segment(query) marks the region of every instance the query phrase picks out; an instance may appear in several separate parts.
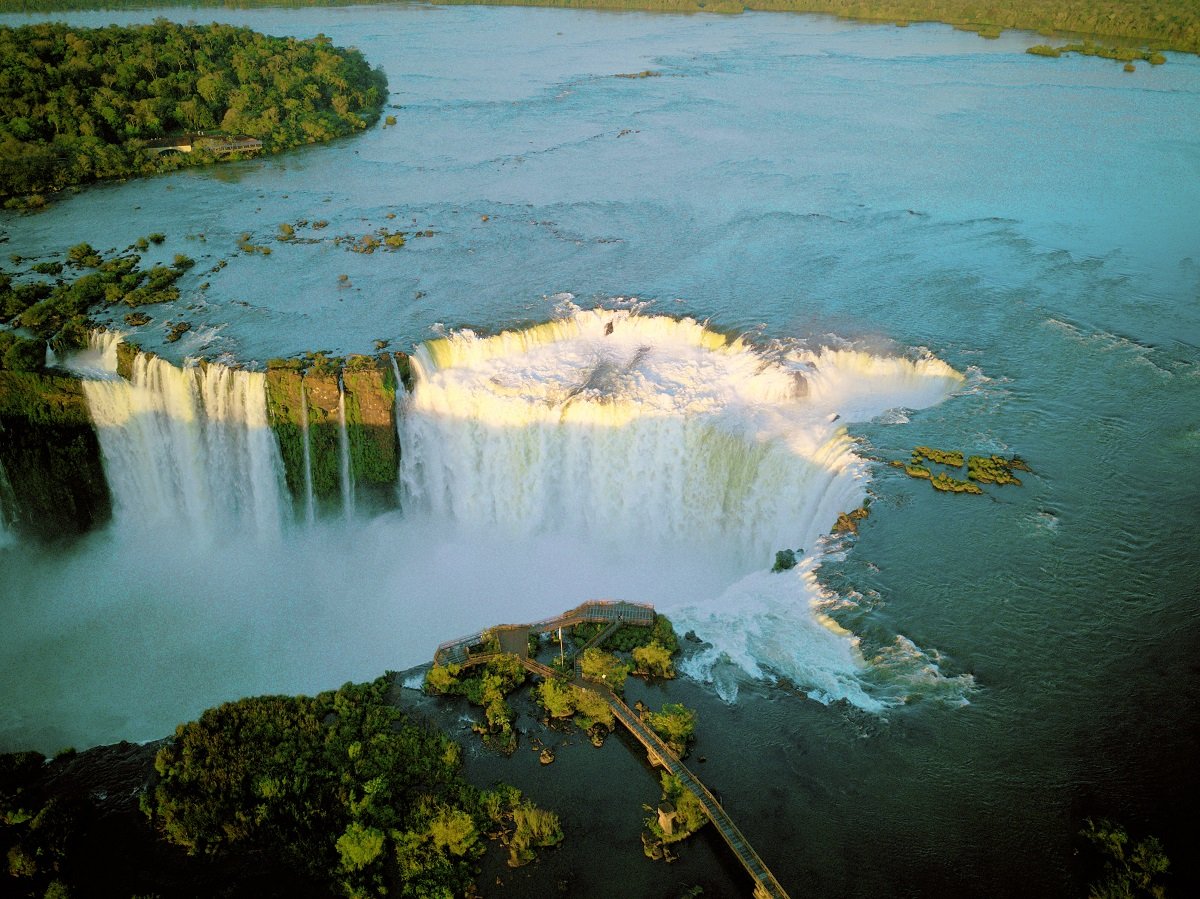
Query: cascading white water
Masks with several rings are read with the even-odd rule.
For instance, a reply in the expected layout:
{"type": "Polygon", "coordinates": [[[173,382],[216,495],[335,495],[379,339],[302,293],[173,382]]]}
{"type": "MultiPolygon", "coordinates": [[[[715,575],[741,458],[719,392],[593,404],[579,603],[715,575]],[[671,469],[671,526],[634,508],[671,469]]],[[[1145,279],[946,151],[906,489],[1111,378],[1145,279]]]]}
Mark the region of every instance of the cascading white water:
{"type": "Polygon", "coordinates": [[[7,473],[2,463],[0,463],[0,549],[13,545],[17,542],[17,536],[14,527],[14,522],[9,518],[16,507],[16,503],[7,473]]]}
{"type": "Polygon", "coordinates": [[[267,420],[264,375],[215,364],[176,366],[145,353],[134,358],[129,382],[116,374],[116,348],[121,336],[112,332],[94,333],[91,357],[74,364],[85,375],[84,390],[97,431],[114,500],[114,515],[120,528],[150,532],[160,529],[184,530],[194,538],[212,538],[220,534],[250,535],[258,540],[279,537],[288,504],[278,447],[267,420]]]}
{"type": "Polygon", "coordinates": [[[305,518],[306,522],[310,527],[315,521],[315,503],[313,486],[310,437],[309,432],[309,416],[307,394],[302,378],[299,385],[301,405],[302,457],[304,472],[305,518]]]}
{"type": "Polygon", "coordinates": [[[339,473],[343,512],[346,521],[351,522],[354,517],[354,487],[350,453],[350,448],[346,417],[345,402],[345,390],[344,383],[339,376],[338,381],[338,389],[339,393],[337,409],[339,429],[339,473]]]}
{"type": "MultiPolygon", "coordinates": [[[[931,406],[963,383],[963,377],[939,360],[877,357],[863,352],[795,347],[767,356],[740,339],[731,340],[695,322],[594,309],[519,332],[482,337],[464,331],[422,345],[412,357],[416,383],[402,423],[402,482],[407,506],[453,522],[463,531],[582,535],[593,542],[623,547],[629,555],[669,557],[681,547],[703,547],[706,554],[727,558],[732,582],[721,596],[697,597],[670,611],[682,627],[694,627],[715,649],[696,660],[696,673],[710,677],[717,658],[730,660],[752,674],[784,674],[822,698],[846,698],[868,709],[884,704],[866,687],[857,642],[821,612],[828,601],[813,573],[837,513],[858,507],[865,496],[866,464],[855,455],[844,422],[870,420],[891,409],[931,406]],[[782,575],[768,573],[776,549],[806,547],[799,567],[782,575]]],[[[655,602],[655,596],[623,597],[655,602]]]]}

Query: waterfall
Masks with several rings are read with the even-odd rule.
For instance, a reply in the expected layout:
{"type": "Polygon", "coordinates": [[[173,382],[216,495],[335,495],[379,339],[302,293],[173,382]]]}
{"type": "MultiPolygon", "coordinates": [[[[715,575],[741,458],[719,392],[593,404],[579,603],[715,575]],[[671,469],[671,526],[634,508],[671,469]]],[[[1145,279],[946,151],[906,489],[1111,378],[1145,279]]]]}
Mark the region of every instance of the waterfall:
{"type": "Polygon", "coordinates": [[[344,517],[348,523],[354,517],[354,489],[349,438],[346,418],[344,381],[339,374],[338,381],[338,388],[339,394],[337,407],[339,430],[339,441],[340,483],[344,517]]]}
{"type": "MultiPolygon", "coordinates": [[[[395,354],[391,354],[389,358],[396,383],[394,407],[394,419],[398,443],[398,450],[402,458],[406,451],[404,446],[403,419],[405,404],[408,393],[403,381],[398,363],[395,354]]],[[[397,485],[398,492],[402,493],[402,482],[397,485]]]]}
{"type": "Polygon", "coordinates": [[[315,522],[315,505],[313,484],[307,392],[302,378],[299,384],[301,407],[302,453],[304,472],[305,509],[305,522],[310,526],[315,522]]]}
{"type": "Polygon", "coordinates": [[[116,374],[118,334],[103,332],[94,334],[90,357],[75,369],[85,374],[83,387],[98,434],[119,527],[147,533],[177,529],[204,540],[244,532],[257,539],[278,537],[287,513],[287,500],[277,442],[268,424],[264,375],[218,364],[187,362],[180,368],[147,353],[134,357],[129,382],[116,374]]]}
{"type": "Polygon", "coordinates": [[[808,546],[831,528],[839,512],[854,508],[863,500],[864,465],[837,415],[862,421],[894,406],[920,407],[937,401],[963,379],[940,361],[879,360],[862,353],[797,350],[772,361],[740,340],[730,340],[694,322],[597,310],[523,331],[483,338],[464,332],[421,345],[412,359],[418,380],[402,425],[402,480],[409,501],[441,517],[486,528],[501,526],[522,534],[564,531],[623,536],[656,544],[714,540],[737,551],[750,567],[784,547],[808,546]]]}
{"type": "Polygon", "coordinates": [[[2,462],[0,462],[0,550],[17,542],[15,529],[16,501],[7,473],[2,462]]]}
{"type": "MultiPolygon", "coordinates": [[[[875,419],[886,412],[931,406],[962,385],[964,378],[940,360],[874,356],[868,353],[794,345],[773,347],[769,354],[693,322],[597,309],[528,329],[483,338],[465,330],[424,344],[412,356],[415,383],[401,422],[401,481],[405,506],[480,534],[508,533],[519,539],[562,533],[617,547],[628,559],[729,558],[734,581],[725,592],[669,611],[681,627],[694,629],[715,646],[695,673],[708,677],[721,657],[751,674],[782,673],[820,698],[842,697],[870,709],[881,704],[862,683],[866,665],[854,636],[840,629],[822,611],[830,602],[814,575],[838,515],[863,503],[868,470],[844,424],[875,419]],[[778,549],[805,547],[796,570],[776,575],[768,571],[778,549]]],[[[656,601],[654,595],[623,598],[656,601]]]]}

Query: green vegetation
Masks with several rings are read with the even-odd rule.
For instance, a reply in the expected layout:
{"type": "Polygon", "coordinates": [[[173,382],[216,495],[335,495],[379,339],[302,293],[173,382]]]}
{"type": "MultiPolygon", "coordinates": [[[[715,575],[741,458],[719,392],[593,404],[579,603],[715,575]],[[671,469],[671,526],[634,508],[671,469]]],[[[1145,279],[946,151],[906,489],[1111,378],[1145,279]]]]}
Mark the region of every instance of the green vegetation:
{"type": "Polygon", "coordinates": [[[635,667],[633,673],[642,676],[655,677],[670,679],[676,676],[671,651],[658,642],[653,642],[645,646],[635,647],[631,653],[635,667]]]}
{"type": "Polygon", "coordinates": [[[771,571],[776,573],[793,569],[797,563],[797,558],[796,551],[789,549],[776,551],[776,557],[773,565],[771,571]]]}
{"type": "MultiPolygon", "coordinates": [[[[1153,3],[1132,4],[1117,0],[893,0],[492,0],[493,4],[579,8],[641,9],[680,12],[711,12],[731,14],[752,10],[822,13],[854,19],[887,22],[905,26],[912,22],[938,21],[948,23],[992,38],[1005,29],[1018,29],[1043,33],[1065,32],[1134,40],[1162,49],[1200,52],[1200,11],[1192,0],[1157,0],[1153,3]]],[[[145,8],[143,0],[0,0],[0,11],[46,11],[51,10],[145,8]]],[[[237,0],[237,7],[348,5],[351,0],[237,0]]],[[[156,0],[154,7],[229,6],[228,0],[156,0]]],[[[353,0],[357,2],[388,2],[384,0],[353,0]]],[[[443,0],[450,4],[468,0],[443,0]]]]}
{"type": "Polygon", "coordinates": [[[580,655],[580,668],[582,676],[586,679],[603,685],[619,694],[623,691],[625,682],[632,669],[631,665],[613,654],[596,647],[590,647],[580,655]]]}
{"type": "Polygon", "coordinates": [[[667,827],[663,827],[663,815],[656,813],[645,819],[646,831],[643,836],[644,853],[652,859],[671,858],[666,846],[686,839],[706,824],[708,820],[700,801],[690,790],[686,789],[677,777],[664,771],[661,776],[662,798],[658,810],[666,810],[667,827]]]}
{"type": "MultiPolygon", "coordinates": [[[[679,646],[672,624],[665,615],[658,614],[650,627],[630,624],[621,626],[604,640],[604,645],[612,650],[627,652],[656,643],[665,648],[673,655],[678,652],[679,646]]],[[[578,645],[585,644],[601,632],[605,625],[598,622],[586,622],[573,626],[572,636],[578,645]]]]}
{"type": "Polygon", "coordinates": [[[657,733],[677,756],[684,757],[687,753],[689,743],[694,739],[696,722],[696,712],[676,702],[663,705],[661,712],[647,712],[643,719],[648,726],[657,733]]]}
{"type": "Polygon", "coordinates": [[[832,533],[836,534],[841,533],[848,533],[857,534],[858,530],[858,522],[869,517],[869,512],[868,503],[864,503],[862,507],[853,510],[847,513],[839,513],[837,521],[832,529],[832,533]]]}
{"type": "Polygon", "coordinates": [[[516,714],[506,700],[506,696],[526,682],[526,672],[519,658],[510,654],[501,654],[481,665],[467,669],[465,674],[460,666],[452,664],[447,666],[433,665],[426,674],[425,686],[429,692],[439,695],[459,695],[484,709],[485,723],[476,725],[475,729],[491,747],[510,754],[516,748],[517,738],[512,725],[516,714]]]}
{"type": "Polygon", "coordinates": [[[464,781],[461,748],[442,734],[412,720],[391,703],[392,681],[383,679],[309,697],[257,697],[221,706],[182,726],[157,754],[126,744],[96,751],[108,777],[107,760],[134,761],[125,781],[141,794],[141,799],[119,798],[120,814],[101,809],[105,797],[70,775],[77,761],[61,754],[50,766],[38,752],[0,756],[0,848],[10,867],[5,896],[257,895],[443,898],[475,895],[476,865],[493,839],[507,847],[510,865],[525,864],[543,847],[555,845],[564,838],[557,815],[534,806],[516,789],[502,784],[482,792],[464,781]]]}
{"type": "MultiPolygon", "coordinates": [[[[1160,49],[1200,53],[1200,8],[1191,0],[1156,0],[1152,3],[1128,3],[1123,0],[491,0],[497,5],[539,6],[573,8],[605,8],[736,14],[749,10],[821,13],[853,19],[906,24],[931,21],[947,23],[994,38],[1007,28],[1044,33],[1070,33],[1134,41],[1160,49]]],[[[67,3],[92,4],[98,0],[4,0],[4,4],[27,5],[67,3]]],[[[300,5],[323,4],[329,0],[291,0],[300,5]]],[[[241,0],[251,6],[268,0],[241,0]]],[[[447,3],[464,3],[470,0],[443,0],[447,3]]],[[[106,0],[119,3],[136,0],[106,0]]]]}
{"type": "Polygon", "coordinates": [[[912,455],[912,462],[915,466],[925,460],[933,463],[956,468],[960,468],[964,463],[963,453],[959,451],[944,451],[921,445],[913,448],[912,455]]]}
{"type": "Polygon", "coordinates": [[[998,485],[1012,484],[1018,486],[1022,484],[1021,480],[1012,473],[1014,469],[1030,471],[1023,461],[1018,456],[1007,460],[1000,456],[993,455],[989,456],[970,456],[967,462],[969,479],[983,483],[992,483],[998,485]]]}
{"type": "Polygon", "coordinates": [[[595,691],[579,687],[563,677],[545,679],[533,692],[534,697],[546,711],[549,718],[562,720],[571,717],[579,727],[590,735],[594,744],[599,745],[603,742],[604,736],[615,727],[615,719],[611,708],[601,695],[595,691]]]}
{"type": "Polygon", "coordinates": [[[1134,71],[1133,60],[1144,60],[1152,65],[1163,65],[1167,60],[1160,52],[1129,47],[1104,46],[1095,44],[1091,41],[1083,41],[1055,47],[1043,44],[1036,45],[1027,49],[1029,54],[1055,58],[1072,53],[1088,56],[1094,56],[1124,62],[1126,71],[1134,71]]]}
{"type": "Polygon", "coordinates": [[[372,501],[382,509],[393,503],[400,451],[395,426],[395,399],[397,384],[390,358],[396,358],[402,374],[409,368],[404,354],[336,358],[320,352],[293,359],[271,359],[267,365],[267,396],[269,419],[280,445],[287,485],[293,497],[303,503],[305,487],[303,423],[307,406],[309,454],[314,497],[326,504],[341,500],[340,468],[339,373],[344,389],[344,405],[351,469],[358,498],[372,501]]]}
{"type": "Polygon", "coordinates": [[[344,896],[453,896],[467,893],[488,832],[499,835],[516,855],[527,861],[535,847],[552,845],[562,838],[556,815],[534,808],[512,787],[481,793],[466,784],[461,774],[461,749],[445,736],[414,724],[387,702],[388,680],[383,678],[369,685],[351,685],[313,698],[264,697],[231,703],[205,712],[198,721],[180,727],[155,760],[159,778],[147,811],[163,836],[194,854],[260,856],[304,872],[307,877],[344,896]]]}
{"type": "MultiPolygon", "coordinates": [[[[196,263],[189,256],[177,254],[171,266],[155,265],[147,269],[140,268],[141,258],[132,248],[106,259],[86,242],[71,247],[60,262],[34,264],[27,273],[0,273],[0,322],[26,329],[57,350],[85,347],[89,330],[87,316],[99,308],[120,303],[132,308],[179,299],[178,279],[196,263]],[[53,279],[32,276],[58,268],[53,279]],[[71,278],[61,277],[65,269],[77,273],[71,278]]],[[[42,364],[33,365],[35,352],[27,346],[12,363],[23,367],[11,370],[37,370],[42,364]]]]}
{"type": "Polygon", "coordinates": [[[386,98],[386,76],[370,68],[358,51],[335,48],[323,35],[310,40],[271,37],[228,25],[180,25],[160,19],[149,25],[88,29],[50,22],[0,30],[0,195],[15,205],[41,205],[44,193],[105,178],[134,176],[216,161],[216,152],[196,145],[191,153],[161,152],[149,142],[197,133],[221,133],[260,139],[268,152],[325,140],[365,128],[377,119],[386,98]],[[34,198],[27,204],[15,199],[23,194],[34,198]]]}
{"type": "Polygon", "coordinates": [[[1159,840],[1151,835],[1133,844],[1124,827],[1105,819],[1095,821],[1088,819],[1081,835],[1092,849],[1092,856],[1089,860],[1097,870],[1088,890],[1088,899],[1161,899],[1167,895],[1164,878],[1169,868],[1169,861],[1159,840]]]}
{"type": "Polygon", "coordinates": [[[976,485],[950,476],[944,473],[939,473],[931,477],[931,484],[934,489],[945,492],[973,494],[981,495],[984,491],[976,485]]]}
{"type": "Polygon", "coordinates": [[[111,514],[111,499],[104,473],[98,440],[78,378],[51,371],[41,371],[46,346],[42,340],[30,341],[0,330],[0,363],[0,468],[5,472],[8,489],[0,492],[4,515],[20,532],[49,540],[85,532],[107,521],[111,514]]]}
{"type": "Polygon", "coordinates": [[[45,365],[47,344],[45,340],[36,338],[26,338],[9,331],[0,331],[0,370],[19,372],[32,372],[41,371],[45,365]]]}
{"type": "MultiPolygon", "coordinates": [[[[1028,466],[1018,455],[1008,459],[995,455],[985,456],[971,456],[966,459],[969,480],[965,481],[944,472],[935,473],[928,466],[920,463],[925,461],[953,469],[961,469],[964,464],[963,453],[959,451],[944,451],[925,446],[916,446],[912,452],[910,464],[896,459],[890,463],[894,467],[903,468],[910,477],[930,480],[932,487],[938,491],[981,495],[984,491],[971,481],[1000,485],[1011,484],[1020,486],[1022,482],[1012,472],[1016,470],[1031,471],[1028,466]]],[[[841,517],[835,531],[842,525],[841,517]]]]}

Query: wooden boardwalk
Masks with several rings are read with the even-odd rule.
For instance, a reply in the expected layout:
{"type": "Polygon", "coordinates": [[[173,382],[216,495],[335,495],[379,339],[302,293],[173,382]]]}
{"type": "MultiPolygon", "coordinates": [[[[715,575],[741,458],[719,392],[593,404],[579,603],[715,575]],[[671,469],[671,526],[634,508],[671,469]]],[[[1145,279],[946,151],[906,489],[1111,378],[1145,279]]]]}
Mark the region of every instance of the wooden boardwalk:
{"type": "MultiPolygon", "coordinates": [[[[574,656],[574,676],[568,679],[577,686],[594,692],[603,697],[612,710],[615,718],[646,750],[650,763],[664,768],[698,799],[706,815],[754,881],[754,899],[789,899],[788,895],[716,798],[654,731],[609,688],[583,680],[579,666],[580,650],[574,656]]],[[[621,624],[653,625],[655,614],[651,605],[591,601],[554,618],[528,625],[505,625],[442,644],[435,655],[435,664],[456,664],[466,667],[482,664],[505,653],[488,647],[496,645],[489,638],[496,630],[525,630],[525,635],[547,633],[582,622],[608,622],[608,626],[586,644],[584,648],[601,644],[621,624]]],[[[525,655],[518,654],[524,667],[533,674],[544,678],[567,678],[565,674],[525,655]]]]}
{"type": "Polygon", "coordinates": [[[647,604],[620,601],[592,600],[552,618],[528,624],[507,624],[497,625],[489,629],[442,643],[434,653],[434,664],[467,664],[478,655],[496,651],[489,647],[490,639],[501,632],[524,631],[528,634],[544,634],[583,623],[628,624],[651,627],[657,617],[653,607],[647,604]]]}

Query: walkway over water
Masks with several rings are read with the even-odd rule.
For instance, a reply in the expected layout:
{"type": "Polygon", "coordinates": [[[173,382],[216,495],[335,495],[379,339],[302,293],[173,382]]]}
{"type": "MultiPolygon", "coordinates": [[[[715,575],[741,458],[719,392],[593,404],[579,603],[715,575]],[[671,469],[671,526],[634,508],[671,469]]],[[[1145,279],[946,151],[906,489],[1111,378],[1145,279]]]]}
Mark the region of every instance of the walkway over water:
{"type": "Polygon", "coordinates": [[[608,623],[584,648],[601,645],[620,625],[629,624],[651,627],[657,615],[651,605],[624,602],[590,601],[557,617],[530,624],[499,626],[440,645],[434,657],[435,664],[456,664],[468,668],[505,654],[515,654],[528,671],[540,677],[565,679],[604,698],[616,718],[646,750],[650,764],[664,768],[698,799],[706,815],[755,882],[754,899],[788,899],[788,895],[716,798],[654,731],[609,688],[582,679],[579,663],[582,649],[575,653],[573,678],[528,656],[528,637],[585,622],[608,623]]]}
{"type": "Polygon", "coordinates": [[[530,634],[542,634],[583,623],[631,624],[650,627],[657,617],[652,605],[622,601],[591,600],[558,616],[529,624],[501,624],[480,632],[440,644],[434,656],[434,664],[465,664],[481,655],[496,652],[495,640],[499,640],[505,650],[522,657],[527,656],[527,641],[530,634]],[[524,632],[523,644],[517,638],[518,632],[524,632]]]}

